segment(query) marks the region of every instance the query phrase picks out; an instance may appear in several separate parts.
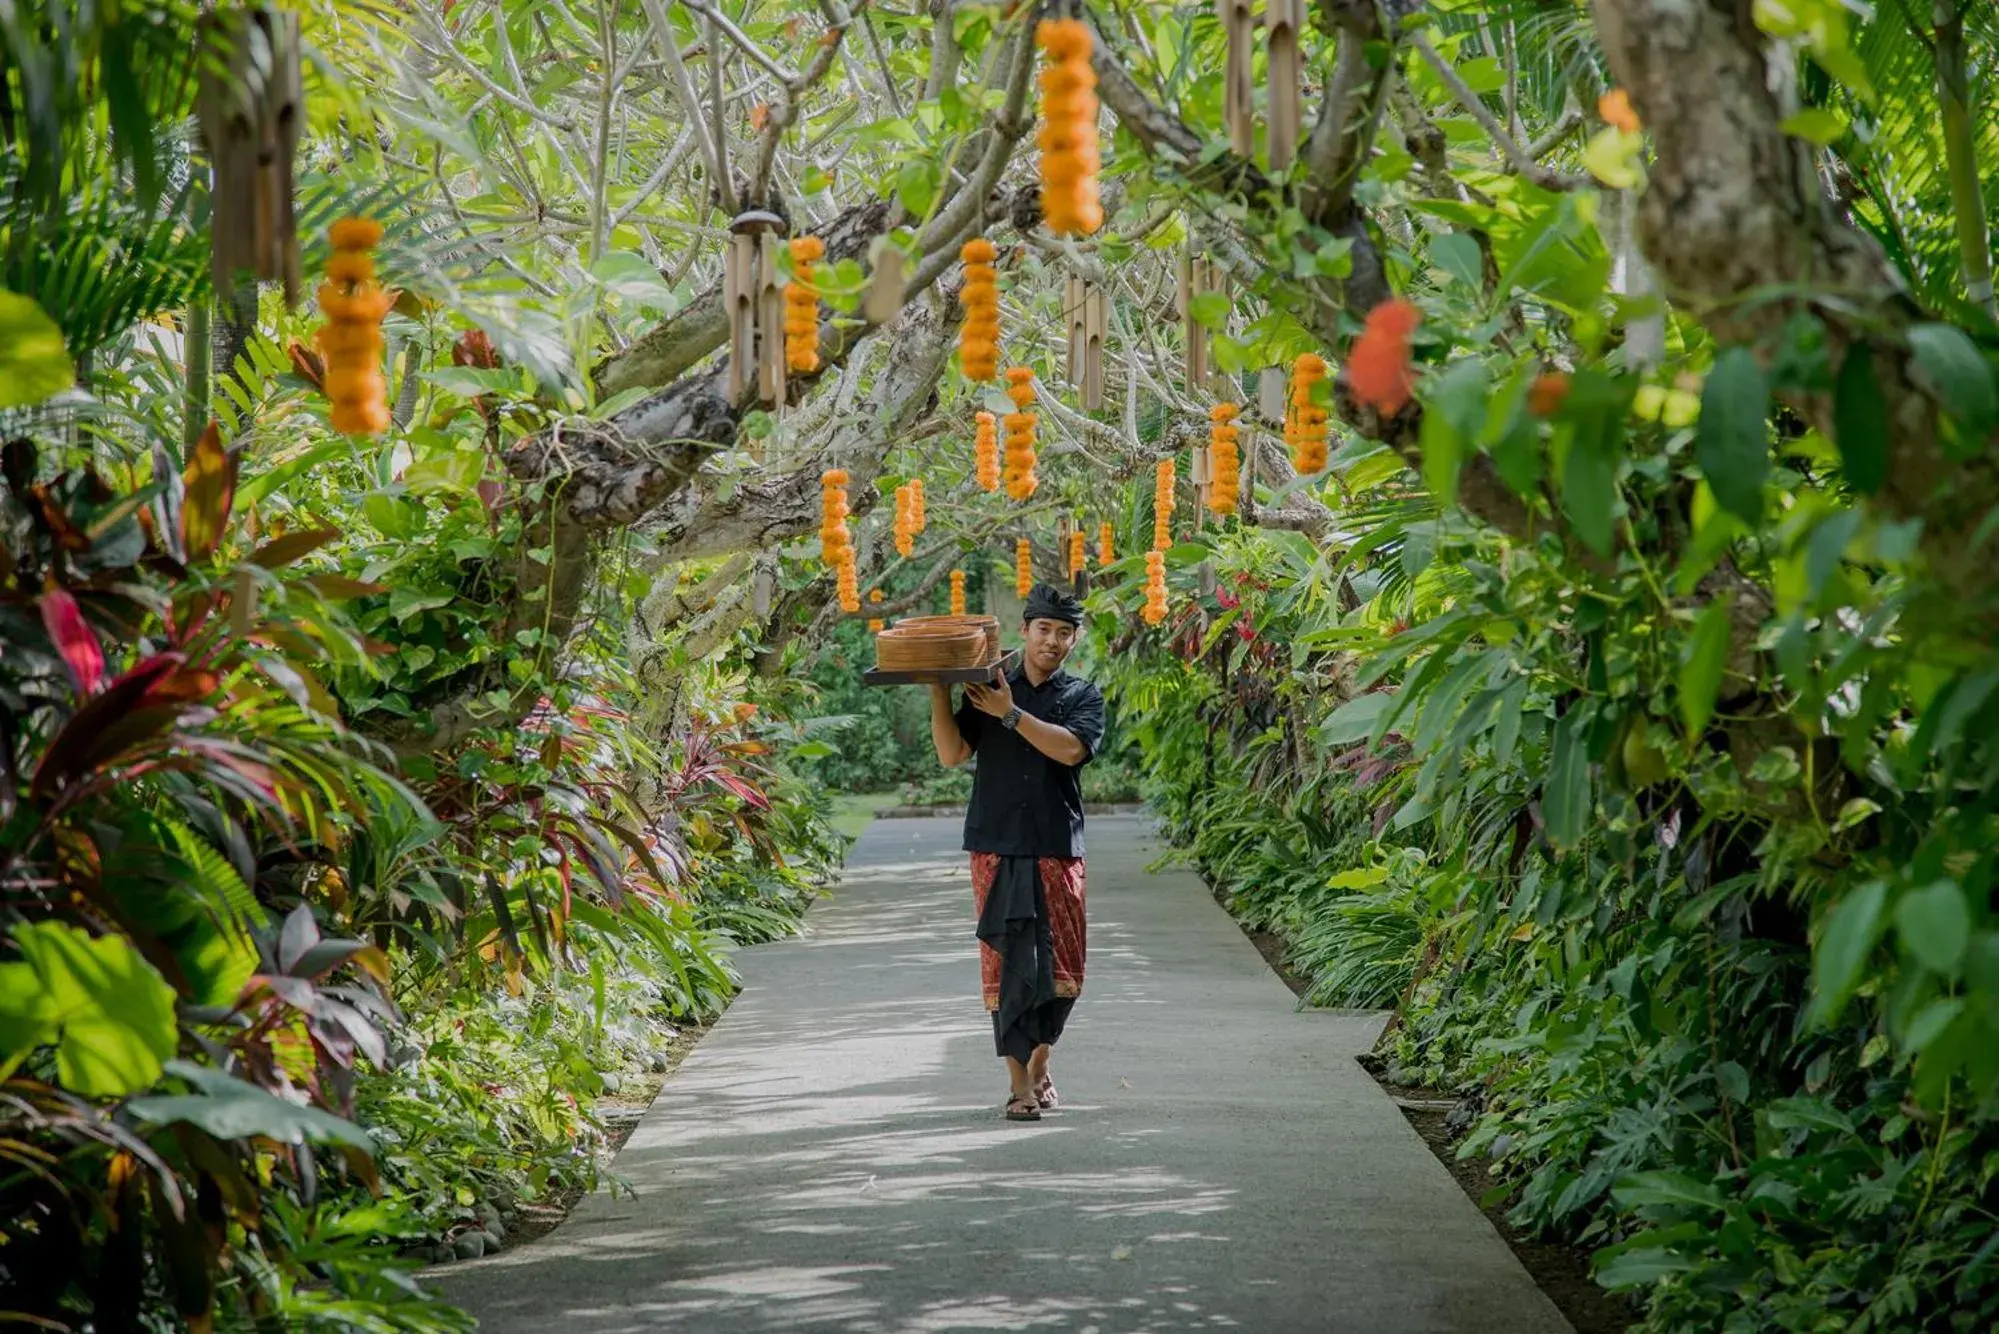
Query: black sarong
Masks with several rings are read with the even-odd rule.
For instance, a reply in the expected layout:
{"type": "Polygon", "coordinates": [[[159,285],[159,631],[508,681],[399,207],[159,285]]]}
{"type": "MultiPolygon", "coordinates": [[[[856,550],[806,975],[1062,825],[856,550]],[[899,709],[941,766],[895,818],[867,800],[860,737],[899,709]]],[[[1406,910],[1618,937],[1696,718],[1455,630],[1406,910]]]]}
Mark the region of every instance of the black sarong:
{"type": "Polygon", "coordinates": [[[1000,956],[999,1002],[992,1012],[997,1054],[1026,1063],[1037,1046],[1057,1042],[1076,998],[1057,996],[1054,935],[1036,856],[1000,856],[976,929],[977,937],[1000,956]]]}

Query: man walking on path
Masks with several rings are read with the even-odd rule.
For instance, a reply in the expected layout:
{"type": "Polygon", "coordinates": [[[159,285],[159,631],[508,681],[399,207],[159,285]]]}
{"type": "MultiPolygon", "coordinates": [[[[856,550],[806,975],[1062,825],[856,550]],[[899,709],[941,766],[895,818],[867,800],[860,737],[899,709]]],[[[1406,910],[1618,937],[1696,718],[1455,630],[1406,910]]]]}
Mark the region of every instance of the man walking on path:
{"type": "Polygon", "coordinates": [[[948,685],[932,685],[932,735],[939,761],[949,769],[977,756],[963,845],[971,855],[984,1000],[993,1017],[996,1047],[1007,1066],[1012,1090],[1004,1112],[1009,1120],[1035,1121],[1059,1100],[1048,1070],[1050,1056],[1082,986],[1086,951],[1085,888],[1081,767],[1092,758],[1104,732],[1104,703],[1098,688],[1061,670],[1077,642],[1082,618],[1081,603],[1052,585],[1035,586],[1023,608],[1023,653],[1019,668],[987,685],[967,685],[963,704],[953,713],[948,685]]]}

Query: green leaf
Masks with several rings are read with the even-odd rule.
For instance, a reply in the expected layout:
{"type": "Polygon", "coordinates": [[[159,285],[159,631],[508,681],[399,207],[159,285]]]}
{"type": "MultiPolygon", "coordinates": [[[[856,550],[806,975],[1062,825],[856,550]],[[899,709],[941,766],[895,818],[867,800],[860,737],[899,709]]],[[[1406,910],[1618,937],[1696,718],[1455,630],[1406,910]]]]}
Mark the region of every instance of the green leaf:
{"type": "Polygon", "coordinates": [[[1963,891],[1954,880],[1943,879],[1904,895],[1895,907],[1894,921],[1903,950],[1936,973],[1954,977],[1963,960],[1970,935],[1971,922],[1963,891]]]}
{"type": "Polygon", "coordinates": [[[1599,555],[1608,555],[1612,548],[1615,528],[1617,459],[1613,442],[1607,439],[1605,432],[1588,424],[1575,430],[1563,467],[1562,486],[1563,507],[1578,537],[1599,555]]]}
{"type": "Polygon", "coordinates": [[[1834,432],[1845,478],[1852,489],[1867,496],[1877,493],[1886,480],[1888,441],[1890,425],[1886,401],[1874,370],[1870,348],[1862,341],[1851,345],[1840,365],[1834,387],[1834,432]]]}
{"type": "Polygon", "coordinates": [[[1196,323],[1209,330],[1217,330],[1223,327],[1232,309],[1229,297],[1221,292],[1202,292],[1191,297],[1187,304],[1188,314],[1196,323]]]}
{"type": "Polygon", "coordinates": [[[1722,1206],[1721,1194],[1711,1182],[1703,1182],[1681,1173],[1661,1171],[1638,1172],[1621,1179],[1610,1192],[1614,1201],[1624,1207],[1647,1205],[1669,1205],[1711,1210],[1722,1206]]]}
{"type": "Polygon", "coordinates": [[[591,276],[608,291],[626,300],[671,314],[679,304],[671,287],[660,272],[641,255],[628,251],[611,251],[598,260],[591,268],[591,276]]]}
{"type": "Polygon", "coordinates": [[[1786,118],[1779,126],[1781,132],[1802,138],[1820,147],[1829,146],[1844,135],[1848,127],[1846,119],[1837,111],[1823,107],[1811,107],[1799,111],[1786,118]]]}
{"type": "Polygon", "coordinates": [[[1652,1285],[1663,1277],[1692,1269],[1695,1265],[1694,1259],[1663,1247],[1646,1247],[1625,1251],[1608,1257],[1595,1266],[1595,1280],[1609,1290],[1652,1285]]]}
{"type": "Polygon", "coordinates": [[[1697,737],[1704,732],[1713,712],[1727,660],[1731,634],[1731,604],[1726,598],[1717,597],[1702,610],[1684,646],[1678,681],[1678,699],[1681,715],[1690,736],[1697,737]]]}
{"type": "Polygon", "coordinates": [[[1424,485],[1446,505],[1455,505],[1458,473],[1464,455],[1470,451],[1485,419],[1486,380],[1483,365],[1474,357],[1458,359],[1427,384],[1424,395],[1425,409],[1421,427],[1424,485]]]}
{"type": "Polygon", "coordinates": [[[1731,347],[1719,356],[1704,386],[1695,455],[1721,507],[1753,524],[1760,519],[1763,501],[1762,489],[1771,465],[1767,431],[1768,389],[1765,376],[1747,347],[1731,347]]]}
{"type": "Polygon", "coordinates": [[[1999,392],[1995,392],[1992,370],[1974,343],[1963,331],[1951,325],[1933,323],[1914,325],[1907,331],[1916,370],[1967,434],[1978,439],[1999,420],[1999,392]]]}
{"type": "Polygon", "coordinates": [[[1562,717],[1555,730],[1549,775],[1544,786],[1542,802],[1543,814],[1549,837],[1560,848],[1570,848],[1579,843],[1587,826],[1590,809],[1586,709],[1577,705],[1562,717]]]}
{"type": "Polygon", "coordinates": [[[1866,960],[1879,939],[1884,926],[1882,914],[1887,888],[1883,881],[1871,881],[1846,896],[1828,913],[1813,952],[1813,997],[1810,1014],[1820,1025],[1835,1022],[1850,998],[1866,960]]]}
{"type": "Polygon", "coordinates": [[[196,1085],[201,1093],[139,1098],[126,1105],[131,1116],[156,1125],[190,1124],[217,1138],[231,1140],[256,1136],[291,1145],[309,1142],[341,1144],[373,1154],[375,1144],[359,1126],[318,1108],[294,1104],[213,1069],[174,1059],[168,1067],[173,1074],[196,1085]]]}
{"type": "Polygon", "coordinates": [[[174,991],[123,936],[93,936],[62,922],[17,925],[12,936],[24,963],[0,971],[0,1032],[14,1037],[33,1032],[33,1045],[56,1044],[58,1082],[73,1092],[92,1097],[122,1097],[153,1084],[177,1045],[174,991]],[[32,970],[39,993],[23,995],[21,966],[32,970]]]}
{"type": "Polygon", "coordinates": [[[1430,243],[1430,261],[1458,281],[1477,291],[1483,288],[1483,266],[1482,257],[1476,242],[1472,237],[1462,232],[1448,232],[1433,236],[1430,243]]]}
{"type": "Polygon", "coordinates": [[[1372,692],[1348,700],[1332,713],[1318,728],[1318,741],[1327,746],[1352,744],[1367,739],[1384,712],[1397,702],[1397,695],[1387,692],[1372,692]]]}
{"type": "Polygon", "coordinates": [[[74,386],[75,372],[59,327],[33,299],[0,288],[0,409],[33,405],[74,386]]]}
{"type": "Polygon", "coordinates": [[[897,196],[907,213],[917,218],[927,217],[938,192],[941,170],[937,162],[928,156],[915,155],[908,158],[898,172],[896,183],[897,196]]]}

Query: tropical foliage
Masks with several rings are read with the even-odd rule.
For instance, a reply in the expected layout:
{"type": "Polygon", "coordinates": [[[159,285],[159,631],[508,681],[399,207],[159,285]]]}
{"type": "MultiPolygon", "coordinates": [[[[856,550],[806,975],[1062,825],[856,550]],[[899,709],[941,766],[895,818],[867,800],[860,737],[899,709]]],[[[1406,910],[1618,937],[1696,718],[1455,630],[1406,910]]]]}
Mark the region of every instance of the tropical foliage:
{"type": "Polygon", "coordinates": [[[1999,349],[1991,266],[1999,142],[1990,5],[1644,0],[1317,0],[1303,10],[1296,153],[1271,152],[1273,51],[1227,51],[1228,6],[989,2],[537,6],[521,0],[308,0],[295,46],[276,7],[0,2],[0,1309],[58,1328],[458,1328],[409,1276],[416,1258],[483,1251],[516,1206],[596,1179],[600,1092],[730,995],[727,947],[787,931],[838,852],[824,793],[923,778],[922,702],[855,686],[870,617],[942,609],[953,569],[981,607],[1009,615],[1015,545],[1059,579],[1075,531],[1090,535],[1091,670],[1114,692],[1114,734],[1177,839],[1248,920],[1284,935],[1318,1002],[1395,1008],[1381,1056],[1478,1113],[1461,1151],[1491,1157],[1518,1223],[1576,1242],[1659,1329],[1986,1329],[1999,1317],[1999,947],[1992,848],[1999,783],[1999,349]],[[784,396],[731,384],[724,256],[733,219],[822,242],[784,396]],[[327,230],[350,216],[380,223],[382,433],[338,434],[326,393],[354,387],[315,334],[343,298],[327,230]],[[1034,24],[1073,17],[1060,128],[1065,235],[1043,226],[1034,24]],[[956,361],[965,242],[991,242],[998,348],[1022,403],[956,361]],[[976,460],[977,414],[1034,413],[1037,482],[988,491],[976,460]],[[846,473],[861,612],[843,617],[817,543],[822,473],[846,473]],[[1219,402],[1238,407],[1234,515],[1215,520],[1196,456],[1219,402]],[[1103,295],[1102,407],[1086,410],[1066,334],[1077,287],[1103,295]],[[288,105],[251,160],[284,179],[234,191],[243,124],[288,105]],[[1085,37],[1102,110],[1094,155],[1073,94],[1085,37]],[[885,499],[920,478],[929,518],[892,539],[885,499]]]}

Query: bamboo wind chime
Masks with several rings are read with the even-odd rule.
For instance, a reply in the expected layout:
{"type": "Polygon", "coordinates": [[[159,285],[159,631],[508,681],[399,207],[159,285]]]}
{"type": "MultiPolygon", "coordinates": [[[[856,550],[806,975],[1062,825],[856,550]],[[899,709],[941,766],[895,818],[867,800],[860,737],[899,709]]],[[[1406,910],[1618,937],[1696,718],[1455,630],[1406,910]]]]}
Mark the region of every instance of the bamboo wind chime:
{"type": "Polygon", "coordinates": [[[782,219],[768,211],[750,210],[731,220],[731,241],[725,253],[724,287],[730,338],[729,389],[732,403],[741,404],[751,397],[773,407],[783,401],[786,381],[785,300],[779,276],[782,219]]]}
{"type": "Polygon", "coordinates": [[[1073,274],[1065,280],[1064,303],[1068,334],[1068,380],[1080,390],[1081,403],[1086,411],[1095,412],[1102,408],[1104,389],[1103,350],[1108,324],[1108,302],[1106,293],[1073,274]]]}
{"type": "Polygon", "coordinates": [[[200,20],[203,46],[197,114],[212,170],[212,280],[218,293],[233,294],[238,275],[282,283],[287,306],[296,305],[302,283],[294,207],[294,156],[304,121],[299,17],[266,7],[209,13],[200,20]]]}
{"type": "MultiPolygon", "coordinates": [[[[1262,21],[1266,35],[1266,145],[1270,170],[1279,175],[1287,173],[1295,159],[1302,129],[1302,57],[1299,39],[1305,24],[1306,0],[1267,0],[1262,21]]],[[[1243,158],[1254,152],[1254,43],[1258,20],[1251,14],[1253,0],[1215,0],[1216,17],[1225,34],[1223,116],[1231,150],[1243,158]]]]}
{"type": "Polygon", "coordinates": [[[1185,377],[1190,391],[1207,387],[1211,371],[1208,331],[1194,316],[1196,298],[1211,292],[1226,294],[1226,282],[1218,264],[1195,254],[1191,249],[1181,255],[1179,267],[1178,312],[1183,321],[1185,348],[1185,377]]]}
{"type": "Polygon", "coordinates": [[[1306,0],[1266,0],[1266,145],[1271,171],[1286,174],[1295,160],[1302,128],[1302,49],[1299,42],[1305,26],[1306,0]]]}

